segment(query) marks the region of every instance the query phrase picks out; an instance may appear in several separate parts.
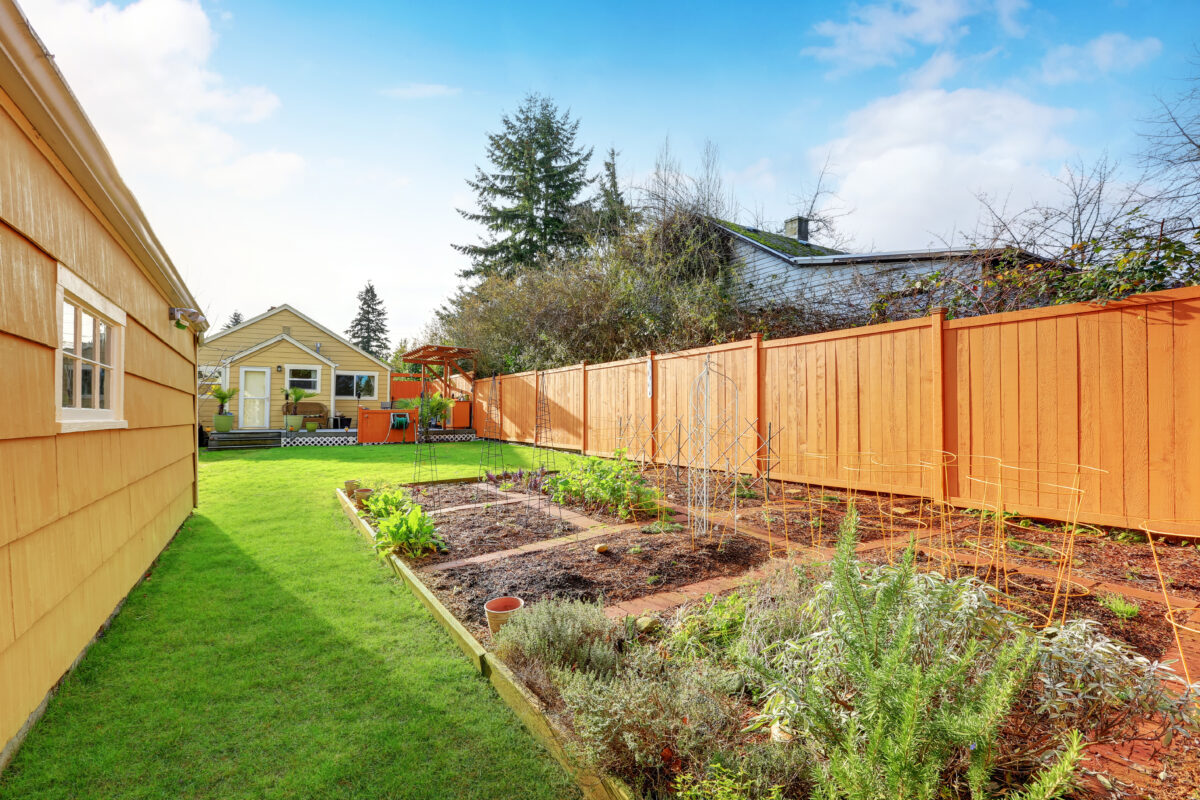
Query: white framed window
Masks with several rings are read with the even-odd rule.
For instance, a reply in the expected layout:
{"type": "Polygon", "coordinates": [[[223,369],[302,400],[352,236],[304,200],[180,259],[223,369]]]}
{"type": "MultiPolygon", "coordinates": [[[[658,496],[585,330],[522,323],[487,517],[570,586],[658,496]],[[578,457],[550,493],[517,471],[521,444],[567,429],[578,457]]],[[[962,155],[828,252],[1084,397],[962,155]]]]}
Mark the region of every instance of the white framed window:
{"type": "Polygon", "coordinates": [[[198,394],[202,397],[209,394],[213,388],[228,388],[229,382],[229,369],[227,365],[197,365],[197,374],[198,394]]]}
{"type": "Polygon", "coordinates": [[[321,376],[321,367],[312,365],[289,365],[284,366],[286,377],[286,388],[300,388],[314,392],[319,391],[321,376]]]}
{"type": "Polygon", "coordinates": [[[59,341],[55,356],[55,410],[60,432],[65,432],[128,427],[124,415],[124,340],[126,313],[65,266],[59,263],[56,295],[59,341]]]}
{"type": "Polygon", "coordinates": [[[336,371],[335,376],[335,394],[337,398],[371,400],[378,399],[378,372],[348,372],[336,371]]]}

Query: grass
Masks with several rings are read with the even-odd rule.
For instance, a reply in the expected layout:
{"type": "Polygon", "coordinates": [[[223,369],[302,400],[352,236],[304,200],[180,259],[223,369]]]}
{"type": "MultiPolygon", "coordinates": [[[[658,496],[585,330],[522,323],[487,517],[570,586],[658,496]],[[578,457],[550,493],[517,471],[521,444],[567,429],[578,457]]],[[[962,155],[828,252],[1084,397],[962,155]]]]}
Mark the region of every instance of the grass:
{"type": "MultiPolygon", "coordinates": [[[[201,454],[199,508],[61,690],[0,780],[2,800],[53,798],[490,798],[502,797],[557,798],[579,796],[567,776],[479,676],[428,613],[376,559],[342,514],[332,492],[345,479],[404,481],[411,475],[412,451],[409,447],[302,447],[201,454]]],[[[438,445],[439,478],[475,475],[479,461],[479,444],[438,445]]],[[[506,448],[513,465],[530,466],[528,448],[506,448]]]]}

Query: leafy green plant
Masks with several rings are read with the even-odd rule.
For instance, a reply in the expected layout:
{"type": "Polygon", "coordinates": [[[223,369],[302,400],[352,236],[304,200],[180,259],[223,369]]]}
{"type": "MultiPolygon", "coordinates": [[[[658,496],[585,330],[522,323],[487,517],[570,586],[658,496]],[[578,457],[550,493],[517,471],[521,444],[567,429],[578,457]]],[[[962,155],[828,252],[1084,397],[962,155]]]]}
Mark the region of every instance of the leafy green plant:
{"type": "Polygon", "coordinates": [[[225,389],[219,386],[214,386],[208,393],[219,402],[217,415],[224,415],[227,413],[226,408],[227,404],[238,394],[239,388],[225,389]]]}
{"type": "Polygon", "coordinates": [[[646,583],[651,586],[656,585],[662,581],[662,575],[651,575],[646,578],[646,583]]]}
{"type": "Polygon", "coordinates": [[[365,499],[364,506],[368,513],[376,519],[381,520],[397,514],[406,514],[414,504],[409,492],[403,488],[381,489],[376,490],[365,499]]]}
{"type": "Polygon", "coordinates": [[[715,598],[711,594],[705,596],[703,604],[687,612],[673,629],[669,642],[672,652],[685,657],[709,657],[719,660],[738,638],[746,617],[747,602],[745,595],[735,592],[723,597],[715,598]]]}
{"type": "Polygon", "coordinates": [[[673,785],[676,800],[753,800],[758,797],[767,800],[783,800],[782,788],[778,786],[771,786],[764,795],[757,782],[742,770],[735,773],[719,764],[711,764],[703,775],[699,777],[689,773],[678,777],[673,785]]]}
{"type": "Polygon", "coordinates": [[[430,553],[445,549],[445,543],[437,533],[432,518],[427,515],[419,505],[412,505],[406,512],[393,514],[379,521],[375,529],[375,546],[381,557],[394,552],[409,558],[418,558],[430,553]]]}
{"type": "MultiPolygon", "coordinates": [[[[424,413],[418,415],[418,424],[420,428],[426,428],[435,423],[445,419],[452,409],[455,401],[436,392],[425,399],[424,413]]],[[[411,408],[421,409],[421,403],[420,398],[407,398],[397,401],[400,408],[413,409],[411,408]]]]}
{"type": "Polygon", "coordinates": [[[675,522],[664,520],[659,520],[644,526],[640,529],[642,533],[649,534],[662,534],[676,532],[680,531],[684,529],[684,525],[675,522]]]}
{"type": "Polygon", "coordinates": [[[298,387],[283,387],[282,392],[284,398],[283,413],[286,415],[298,415],[298,405],[303,401],[310,398],[315,397],[317,393],[298,387]]]}
{"type": "MultiPolygon", "coordinates": [[[[760,667],[765,678],[765,703],[752,728],[775,724],[794,734],[814,755],[813,775],[817,795],[826,798],[936,798],[948,777],[957,771],[975,798],[987,797],[1001,730],[1033,670],[1037,651],[1029,636],[1017,631],[989,631],[985,622],[995,615],[974,613],[979,605],[991,603],[970,580],[951,581],[915,572],[911,548],[899,566],[863,571],[854,556],[858,516],[852,504],[843,522],[831,578],[819,586],[805,610],[807,635],[783,642],[760,667]]],[[[1069,788],[1069,781],[1048,778],[1072,773],[1080,752],[1069,745],[1054,758],[1053,766],[1030,785],[1045,800],[1059,796],[1069,788]]]]}
{"type": "Polygon", "coordinates": [[[1140,611],[1140,607],[1136,602],[1128,600],[1122,596],[1114,593],[1105,595],[1100,598],[1098,602],[1122,620],[1130,620],[1136,618],[1140,611]]]}
{"type": "Polygon", "coordinates": [[[629,547],[626,551],[628,554],[635,555],[641,554],[643,551],[642,545],[636,544],[629,547]]]}
{"type": "Polygon", "coordinates": [[[547,477],[546,484],[553,500],[558,503],[579,502],[590,508],[609,511],[624,519],[639,515],[661,513],[660,494],[640,472],[637,464],[626,457],[624,450],[617,450],[611,460],[594,457],[573,462],[559,473],[547,477]]]}

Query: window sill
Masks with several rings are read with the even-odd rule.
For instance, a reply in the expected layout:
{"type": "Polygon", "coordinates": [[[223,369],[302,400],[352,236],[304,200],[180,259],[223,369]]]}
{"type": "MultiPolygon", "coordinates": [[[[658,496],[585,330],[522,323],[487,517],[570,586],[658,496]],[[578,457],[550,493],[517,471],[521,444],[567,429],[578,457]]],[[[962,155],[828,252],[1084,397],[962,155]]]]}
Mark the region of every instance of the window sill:
{"type": "Polygon", "coordinates": [[[128,420],[63,420],[58,423],[59,433],[69,433],[100,430],[128,429],[128,420]]]}

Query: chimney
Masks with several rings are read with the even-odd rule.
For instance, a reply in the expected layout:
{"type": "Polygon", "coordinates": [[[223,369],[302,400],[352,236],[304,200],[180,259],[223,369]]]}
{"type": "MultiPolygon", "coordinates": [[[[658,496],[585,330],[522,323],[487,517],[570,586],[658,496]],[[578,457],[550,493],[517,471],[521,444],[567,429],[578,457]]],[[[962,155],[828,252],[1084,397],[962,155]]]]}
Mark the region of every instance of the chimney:
{"type": "Polygon", "coordinates": [[[784,224],[784,234],[789,237],[804,242],[808,242],[809,238],[809,219],[800,215],[786,220],[784,224]]]}

